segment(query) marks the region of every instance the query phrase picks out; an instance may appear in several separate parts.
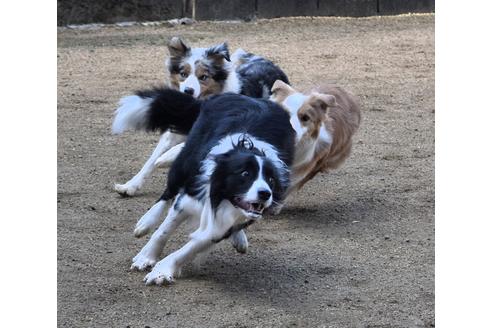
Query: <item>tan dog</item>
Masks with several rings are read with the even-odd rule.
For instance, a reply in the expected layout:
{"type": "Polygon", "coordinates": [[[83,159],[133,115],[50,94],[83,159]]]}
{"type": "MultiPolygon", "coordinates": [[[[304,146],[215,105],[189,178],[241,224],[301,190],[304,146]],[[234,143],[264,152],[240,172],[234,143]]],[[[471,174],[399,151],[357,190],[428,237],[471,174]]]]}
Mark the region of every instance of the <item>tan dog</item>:
{"type": "Polygon", "coordinates": [[[352,137],[360,125],[360,108],[354,96],[341,88],[334,85],[326,85],[315,88],[305,93],[300,93],[282,81],[278,80],[273,84],[271,100],[282,105],[291,114],[291,123],[296,132],[297,138],[295,158],[291,170],[291,186],[288,193],[299,190],[306,182],[310,180],[319,172],[324,172],[339,167],[350,154],[352,143],[352,137]]]}

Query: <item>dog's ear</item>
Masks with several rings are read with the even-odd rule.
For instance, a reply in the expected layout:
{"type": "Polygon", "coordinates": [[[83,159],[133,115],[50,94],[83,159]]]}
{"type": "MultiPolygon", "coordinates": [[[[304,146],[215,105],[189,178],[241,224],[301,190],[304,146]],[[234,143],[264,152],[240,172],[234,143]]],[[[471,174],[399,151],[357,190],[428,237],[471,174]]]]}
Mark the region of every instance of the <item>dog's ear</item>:
{"type": "Polygon", "coordinates": [[[224,59],[230,62],[230,56],[228,46],[226,42],[222,43],[222,44],[211,47],[206,50],[206,56],[214,60],[219,60],[224,59]]]}
{"type": "Polygon", "coordinates": [[[191,48],[187,46],[181,38],[177,37],[173,37],[169,42],[168,45],[168,49],[171,56],[172,57],[184,57],[191,49],[191,48]]]}
{"type": "Polygon", "coordinates": [[[283,102],[289,95],[296,92],[295,90],[286,83],[281,80],[276,80],[271,89],[271,95],[270,100],[279,103],[283,102]]]}
{"type": "Polygon", "coordinates": [[[336,106],[336,99],[333,95],[325,94],[315,92],[310,96],[309,103],[312,107],[320,110],[324,113],[326,113],[328,108],[336,106]]]}

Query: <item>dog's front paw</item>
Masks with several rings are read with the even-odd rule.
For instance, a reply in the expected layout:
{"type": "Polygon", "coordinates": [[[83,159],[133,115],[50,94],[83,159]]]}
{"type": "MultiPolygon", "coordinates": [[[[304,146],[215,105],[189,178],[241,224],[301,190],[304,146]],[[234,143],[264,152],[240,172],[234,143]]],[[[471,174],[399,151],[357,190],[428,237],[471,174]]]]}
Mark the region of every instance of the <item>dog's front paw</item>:
{"type": "Polygon", "coordinates": [[[248,242],[247,236],[243,229],[239,231],[235,232],[231,235],[231,242],[233,246],[237,251],[238,252],[244,254],[246,253],[249,245],[248,242]]]}
{"type": "Polygon", "coordinates": [[[134,230],[134,236],[138,238],[140,238],[144,236],[150,232],[152,227],[151,226],[148,221],[145,220],[145,214],[137,223],[134,230]]]}
{"type": "Polygon", "coordinates": [[[114,188],[116,192],[118,192],[120,195],[130,197],[135,195],[139,189],[140,189],[141,185],[139,185],[127,182],[128,183],[122,184],[115,184],[114,188]]]}
{"type": "Polygon", "coordinates": [[[164,211],[165,205],[165,201],[159,201],[140,218],[135,227],[134,233],[135,237],[139,238],[145,235],[151,231],[157,228],[160,222],[159,221],[164,211]]]}
{"type": "Polygon", "coordinates": [[[142,271],[150,267],[154,266],[160,253],[158,249],[149,241],[140,251],[133,259],[132,262],[131,269],[134,270],[142,271]]]}
{"type": "Polygon", "coordinates": [[[168,257],[158,262],[154,267],[151,272],[146,275],[144,281],[146,285],[157,284],[155,285],[169,284],[173,283],[175,279],[175,276],[179,275],[179,271],[176,267],[176,265],[173,260],[168,257]]]}

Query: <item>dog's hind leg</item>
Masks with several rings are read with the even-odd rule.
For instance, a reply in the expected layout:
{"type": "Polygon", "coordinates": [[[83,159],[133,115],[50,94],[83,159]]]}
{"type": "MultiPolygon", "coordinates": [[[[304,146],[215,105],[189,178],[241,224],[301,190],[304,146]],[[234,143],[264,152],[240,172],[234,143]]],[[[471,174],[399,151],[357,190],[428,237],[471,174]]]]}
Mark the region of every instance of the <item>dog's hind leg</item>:
{"type": "Polygon", "coordinates": [[[166,167],[170,167],[172,163],[177,157],[185,145],[184,143],[181,143],[173,147],[160,156],[155,162],[155,166],[161,168],[166,167]]]}
{"type": "Polygon", "coordinates": [[[154,265],[155,264],[170,236],[189,216],[195,214],[192,210],[193,206],[191,199],[185,195],[179,195],[176,199],[169,211],[167,216],[164,221],[153,234],[148,242],[134,258],[130,269],[143,270],[154,265]]]}
{"type": "Polygon", "coordinates": [[[155,162],[161,155],[172,147],[184,141],[185,140],[185,136],[174,134],[168,131],[161,136],[157,146],[156,147],[149,158],[139,172],[130,180],[124,184],[116,184],[115,189],[119,194],[127,196],[133,196],[140,189],[141,189],[146,180],[152,173],[157,166],[155,162]]]}

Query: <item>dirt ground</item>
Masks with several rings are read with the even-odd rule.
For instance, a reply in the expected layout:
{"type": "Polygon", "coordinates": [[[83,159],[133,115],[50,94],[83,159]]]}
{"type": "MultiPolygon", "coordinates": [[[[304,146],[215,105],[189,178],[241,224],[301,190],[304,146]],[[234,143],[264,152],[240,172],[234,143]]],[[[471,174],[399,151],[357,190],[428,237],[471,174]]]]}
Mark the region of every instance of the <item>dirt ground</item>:
{"type": "MultiPolygon", "coordinates": [[[[190,26],[105,28],[89,31],[58,29],[58,325],[64,327],[434,327],[434,15],[406,16],[352,19],[338,18],[294,18],[241,23],[200,23],[190,26]],[[210,254],[202,265],[189,266],[173,286],[145,286],[142,281],[145,273],[129,271],[132,258],[148,239],[135,239],[132,233],[135,222],[153,203],[162,192],[165,177],[157,171],[138,197],[122,198],[112,190],[114,182],[125,182],[140,168],[156,144],[157,136],[133,133],[116,136],[110,134],[112,115],[119,98],[136,89],[162,83],[164,76],[163,61],[167,55],[166,40],[179,34],[196,46],[208,46],[227,40],[232,50],[240,47],[272,59],[284,69],[294,86],[304,89],[318,82],[327,81],[338,83],[357,95],[363,107],[361,130],[355,136],[353,152],[347,163],[335,172],[319,175],[294,197],[278,217],[265,219],[249,228],[250,249],[246,255],[238,255],[227,241],[210,254]]],[[[185,241],[188,231],[182,231],[166,245],[165,253],[174,250],[185,241]]]]}

